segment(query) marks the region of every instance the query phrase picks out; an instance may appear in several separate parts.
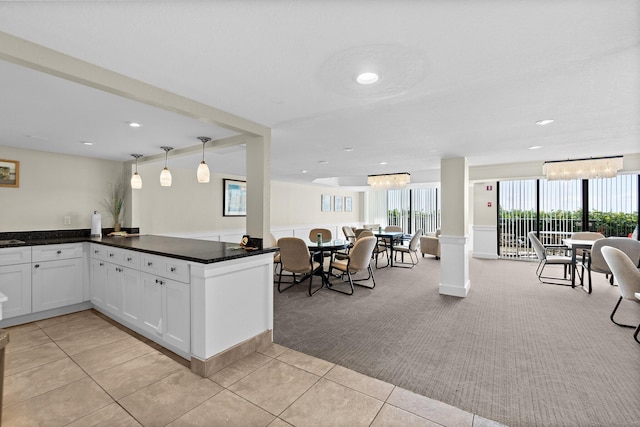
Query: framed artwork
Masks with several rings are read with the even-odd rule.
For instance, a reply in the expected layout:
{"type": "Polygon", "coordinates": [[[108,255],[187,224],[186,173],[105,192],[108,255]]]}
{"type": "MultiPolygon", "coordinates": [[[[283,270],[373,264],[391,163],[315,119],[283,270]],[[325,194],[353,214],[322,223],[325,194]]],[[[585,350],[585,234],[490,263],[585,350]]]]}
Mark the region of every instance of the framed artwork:
{"type": "Polygon", "coordinates": [[[339,212],[343,211],[343,197],[341,196],[334,196],[334,211],[339,212]]]}
{"type": "Polygon", "coordinates": [[[223,179],[223,216],[246,216],[246,181],[242,181],[230,179],[223,179]]]}
{"type": "Polygon", "coordinates": [[[352,212],[352,197],[345,197],[344,202],[344,208],[345,212],[352,212]]]}
{"type": "Polygon", "coordinates": [[[12,160],[0,159],[0,187],[19,187],[19,161],[12,160]]]}
{"type": "Polygon", "coordinates": [[[327,211],[331,211],[331,196],[329,195],[323,195],[325,194],[321,195],[321,209],[323,212],[327,211]]]}

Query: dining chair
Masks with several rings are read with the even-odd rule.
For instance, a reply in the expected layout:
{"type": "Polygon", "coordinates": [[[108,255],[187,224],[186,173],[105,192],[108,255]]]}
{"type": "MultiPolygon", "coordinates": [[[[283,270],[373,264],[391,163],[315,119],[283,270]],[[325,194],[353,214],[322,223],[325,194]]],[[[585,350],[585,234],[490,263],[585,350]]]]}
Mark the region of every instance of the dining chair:
{"type": "Polygon", "coordinates": [[[314,243],[317,239],[317,235],[320,234],[322,235],[322,240],[325,241],[329,241],[333,239],[331,230],[324,228],[314,228],[310,230],[309,235],[309,240],[314,241],[314,243]]]}
{"type": "Polygon", "coordinates": [[[353,294],[355,285],[372,289],[375,287],[375,280],[371,266],[371,262],[373,250],[377,243],[377,238],[374,236],[365,236],[357,240],[347,257],[343,259],[333,259],[329,268],[329,277],[331,277],[334,268],[347,275],[350,288],[350,292],[330,286],[327,288],[335,291],[349,295],[353,294]],[[353,279],[352,275],[364,270],[368,271],[368,277],[361,279],[353,279]],[[372,286],[368,286],[357,283],[369,280],[372,279],[372,286]]]}
{"type": "Polygon", "coordinates": [[[305,241],[299,238],[293,237],[283,237],[278,240],[278,245],[280,248],[280,254],[281,266],[278,278],[278,291],[282,292],[307,279],[309,280],[309,287],[308,292],[310,297],[322,288],[322,282],[319,288],[312,292],[312,283],[314,274],[322,269],[322,264],[314,260],[305,241]],[[293,280],[290,285],[283,289],[281,287],[283,270],[293,274],[293,280]],[[303,275],[300,279],[296,281],[296,275],[303,275]]]}
{"type": "MultiPolygon", "coordinates": [[[[631,259],[621,250],[611,246],[604,246],[601,250],[603,256],[607,264],[615,277],[617,277],[619,290],[621,295],[610,316],[611,321],[618,326],[629,327],[633,328],[636,326],[622,324],[614,320],[614,316],[623,299],[625,299],[640,303],[639,299],[635,297],[635,293],[640,293],[640,270],[638,270],[637,264],[631,259]]],[[[636,328],[634,335],[634,339],[639,343],[638,335],[640,331],[640,323],[636,328]]]]}
{"type": "Polygon", "coordinates": [[[346,225],[341,228],[345,237],[345,239],[352,243],[354,243],[356,239],[356,235],[353,228],[350,226],[346,225]]]}
{"type": "Polygon", "coordinates": [[[401,254],[401,262],[399,263],[395,262],[394,266],[412,268],[419,262],[418,251],[419,244],[420,238],[423,233],[423,229],[418,229],[412,236],[410,240],[408,245],[394,246],[394,252],[401,254]],[[404,263],[404,257],[405,253],[409,255],[411,262],[409,263],[404,263]]]}
{"type": "MultiPolygon", "coordinates": [[[[376,268],[383,268],[378,266],[378,259],[384,255],[387,259],[387,263],[384,267],[389,266],[390,260],[387,246],[379,242],[376,237],[376,244],[373,249],[372,254],[372,258],[375,258],[375,262],[376,268]]],[[[369,237],[375,237],[374,232],[368,229],[364,229],[358,236],[358,240],[362,238],[369,237]]]]}
{"type": "Polygon", "coordinates": [[[640,241],[624,237],[609,237],[595,241],[590,253],[587,264],[589,283],[591,287],[591,273],[594,272],[602,273],[609,276],[610,285],[614,285],[614,279],[615,275],[610,269],[602,254],[603,247],[609,246],[619,249],[627,255],[637,267],[640,260],[640,241]]]}
{"type": "MultiPolygon", "coordinates": [[[[567,255],[547,255],[547,249],[537,237],[534,231],[532,231],[527,234],[529,239],[539,260],[539,264],[536,270],[536,275],[541,283],[567,286],[571,286],[571,279],[567,277],[568,268],[572,268],[573,264],[572,257],[567,255]],[[562,265],[564,269],[564,274],[563,278],[542,275],[544,270],[547,265],[562,265]],[[562,283],[546,281],[542,279],[548,279],[561,282],[562,283]]],[[[555,246],[549,249],[557,249],[557,247],[555,246]]]]}
{"type": "MultiPolygon", "coordinates": [[[[273,234],[274,233],[270,233],[270,235],[264,238],[263,247],[266,248],[277,247],[277,240],[273,234]]],[[[274,269],[274,274],[276,274],[281,266],[280,253],[279,251],[274,253],[273,257],[274,269]]]]}
{"type": "MultiPolygon", "coordinates": [[[[573,240],[593,240],[593,241],[601,239],[606,237],[602,233],[596,232],[585,231],[583,232],[575,232],[569,237],[573,240]]],[[[587,261],[587,257],[590,251],[583,249],[579,248],[575,250],[576,252],[576,259],[581,257],[582,263],[582,270],[584,274],[584,267],[587,261]]]]}

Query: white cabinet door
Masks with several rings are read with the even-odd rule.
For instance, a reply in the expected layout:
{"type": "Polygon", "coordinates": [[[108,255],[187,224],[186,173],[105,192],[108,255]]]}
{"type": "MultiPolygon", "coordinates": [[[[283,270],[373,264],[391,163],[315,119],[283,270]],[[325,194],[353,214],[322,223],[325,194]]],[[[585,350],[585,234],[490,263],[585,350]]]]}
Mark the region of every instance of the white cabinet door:
{"type": "Polygon", "coordinates": [[[123,278],[122,274],[123,267],[110,263],[106,263],[107,269],[106,292],[105,291],[106,301],[105,299],[107,309],[118,316],[121,316],[122,311],[123,289],[123,278]]]}
{"type": "Polygon", "coordinates": [[[142,328],[158,336],[162,336],[162,289],[160,283],[159,283],[161,279],[150,274],[142,273],[141,278],[143,291],[142,318],[142,328]]]}
{"type": "Polygon", "coordinates": [[[2,317],[3,319],[31,313],[32,299],[31,272],[31,263],[26,264],[21,264],[4,266],[0,267],[0,292],[9,298],[2,305],[2,317]]]}
{"type": "Polygon", "coordinates": [[[124,320],[137,326],[141,326],[143,299],[143,291],[141,281],[140,272],[130,268],[123,268],[121,273],[123,285],[122,304],[122,316],[124,320]]]}
{"type": "Polygon", "coordinates": [[[190,352],[190,285],[146,273],[142,273],[143,299],[143,328],[159,337],[166,343],[186,352],[190,352]]]}
{"type": "Polygon", "coordinates": [[[109,264],[99,259],[91,259],[91,302],[97,306],[104,308],[106,308],[107,267],[109,264]]]}
{"type": "Polygon", "coordinates": [[[83,298],[83,267],[81,258],[72,258],[53,261],[35,262],[32,265],[32,304],[33,312],[36,312],[78,303],[82,302],[83,298]]]}
{"type": "Polygon", "coordinates": [[[163,337],[166,342],[186,352],[190,352],[190,286],[186,284],[163,278],[164,282],[162,286],[163,294],[163,310],[164,326],[163,337]]]}

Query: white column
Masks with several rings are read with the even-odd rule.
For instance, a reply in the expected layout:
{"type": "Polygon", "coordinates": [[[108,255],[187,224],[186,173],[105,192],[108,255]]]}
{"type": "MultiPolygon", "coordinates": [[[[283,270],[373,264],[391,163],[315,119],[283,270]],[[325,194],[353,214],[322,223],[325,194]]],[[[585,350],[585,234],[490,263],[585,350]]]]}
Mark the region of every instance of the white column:
{"type": "Polygon", "coordinates": [[[269,236],[270,230],[270,181],[271,159],[271,143],[270,132],[266,136],[247,138],[246,151],[247,181],[247,206],[246,229],[248,235],[255,237],[264,237],[269,236]]]}
{"type": "Polygon", "coordinates": [[[440,242],[441,246],[441,281],[439,287],[440,294],[462,297],[466,297],[470,288],[469,274],[468,270],[469,262],[466,245],[468,237],[468,166],[466,158],[441,159],[442,219],[440,242]]]}

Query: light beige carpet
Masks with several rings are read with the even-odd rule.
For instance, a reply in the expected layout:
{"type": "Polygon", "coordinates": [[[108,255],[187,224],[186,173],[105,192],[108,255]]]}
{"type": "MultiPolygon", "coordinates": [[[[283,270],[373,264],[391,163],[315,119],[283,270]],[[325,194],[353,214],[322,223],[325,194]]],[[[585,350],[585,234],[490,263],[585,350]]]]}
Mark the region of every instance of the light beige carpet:
{"type": "MultiPolygon", "coordinates": [[[[275,292],[274,342],[324,359],[511,426],[640,426],[640,346],[633,339],[633,329],[617,327],[608,318],[619,296],[618,289],[610,286],[603,275],[594,274],[594,291],[590,296],[578,288],[540,284],[535,276],[536,263],[512,261],[470,259],[471,291],[466,299],[439,295],[440,261],[423,257],[414,269],[388,268],[375,270],[377,286],[372,290],[357,287],[352,297],[324,289],[310,298],[305,292],[307,282],[281,293],[275,292]]],[[[639,305],[625,300],[619,310],[621,320],[637,324],[640,320],[639,305]]]]}

